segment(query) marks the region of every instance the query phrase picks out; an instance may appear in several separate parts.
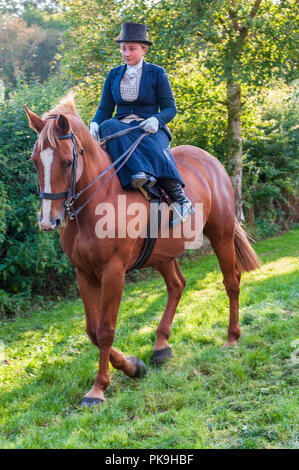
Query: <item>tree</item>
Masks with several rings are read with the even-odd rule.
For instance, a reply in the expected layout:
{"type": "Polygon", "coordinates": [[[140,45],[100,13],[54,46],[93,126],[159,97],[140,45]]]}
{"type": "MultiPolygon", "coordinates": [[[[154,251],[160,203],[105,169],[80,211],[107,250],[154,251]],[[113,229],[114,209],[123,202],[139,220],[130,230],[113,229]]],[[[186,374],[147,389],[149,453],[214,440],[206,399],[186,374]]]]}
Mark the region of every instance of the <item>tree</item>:
{"type": "Polygon", "coordinates": [[[214,74],[215,82],[226,81],[227,131],[227,151],[231,166],[230,171],[234,187],[236,206],[236,215],[239,220],[243,219],[242,202],[242,136],[241,127],[242,103],[241,98],[242,86],[258,87],[279,77],[290,79],[294,77],[296,62],[294,49],[296,10],[296,0],[163,0],[147,11],[143,18],[149,24],[157,45],[156,49],[166,51],[165,62],[174,65],[178,57],[184,56],[186,60],[196,54],[199,64],[203,63],[214,74]]]}
{"type": "Polygon", "coordinates": [[[120,2],[116,0],[63,0],[70,28],[68,38],[69,42],[64,44],[64,56],[70,72],[77,81],[85,75],[87,79],[98,74],[97,84],[101,84],[108,68],[112,65],[117,65],[116,50],[113,41],[119,31],[122,21],[146,22],[155,47],[148,57],[169,69],[175,69],[177,63],[182,60],[188,62],[196,58],[199,68],[204,63],[214,77],[215,83],[224,82],[226,86],[226,98],[224,102],[227,110],[227,153],[230,164],[227,169],[231,175],[235,191],[236,215],[239,220],[243,219],[242,202],[242,129],[241,125],[242,107],[242,90],[246,87],[258,88],[280,77],[287,79],[293,78],[296,64],[294,45],[296,10],[296,0],[162,0],[158,1],[141,0],[137,3],[130,0],[120,2]]]}
{"type": "Polygon", "coordinates": [[[50,13],[53,13],[59,10],[59,0],[21,0],[23,1],[17,0],[9,0],[9,2],[6,0],[0,0],[0,10],[2,13],[6,13],[15,15],[19,16],[23,14],[27,9],[36,8],[46,11],[50,13]]]}
{"type": "Polygon", "coordinates": [[[42,83],[50,73],[51,63],[56,53],[60,39],[60,33],[54,29],[45,29],[35,25],[28,27],[23,19],[15,16],[5,15],[0,15],[0,41],[1,45],[0,54],[0,77],[4,82],[6,90],[6,98],[9,91],[16,86],[19,79],[29,82],[38,78],[42,83]]]}

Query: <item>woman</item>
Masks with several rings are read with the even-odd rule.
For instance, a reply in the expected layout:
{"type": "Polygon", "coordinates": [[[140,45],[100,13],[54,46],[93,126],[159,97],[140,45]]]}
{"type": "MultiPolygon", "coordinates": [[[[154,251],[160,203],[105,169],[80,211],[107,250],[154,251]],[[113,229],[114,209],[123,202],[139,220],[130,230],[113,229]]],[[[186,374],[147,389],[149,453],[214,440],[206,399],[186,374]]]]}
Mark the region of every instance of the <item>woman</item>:
{"type": "Polygon", "coordinates": [[[150,187],[158,181],[175,205],[174,216],[170,222],[171,226],[186,220],[189,215],[194,212],[194,208],[182,189],[184,185],[169,147],[169,142],[172,138],[166,124],[173,119],[177,111],[171,87],[164,69],[156,65],[145,62],[144,57],[148,49],[153,44],[147,38],[147,28],[144,24],[128,23],[123,23],[121,33],[115,41],[120,43],[122,57],[126,65],[114,68],[109,72],[104,84],[100,104],[90,125],[90,132],[95,139],[99,133],[102,138],[129,127],[138,126],[135,131],[109,141],[107,149],[113,161],[117,159],[136,139],[145,130],[149,135],[142,140],[127,162],[118,173],[121,184],[124,189],[138,188],[146,184],[150,187]],[[116,115],[112,117],[116,105],[117,107],[116,115]]]}

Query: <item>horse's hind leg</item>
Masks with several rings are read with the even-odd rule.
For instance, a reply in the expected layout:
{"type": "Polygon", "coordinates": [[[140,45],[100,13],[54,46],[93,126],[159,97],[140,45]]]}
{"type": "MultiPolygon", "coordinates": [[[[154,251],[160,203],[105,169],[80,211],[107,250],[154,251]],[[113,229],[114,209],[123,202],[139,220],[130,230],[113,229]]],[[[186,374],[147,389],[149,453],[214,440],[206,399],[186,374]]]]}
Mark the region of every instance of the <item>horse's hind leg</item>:
{"type": "Polygon", "coordinates": [[[230,315],[229,317],[228,336],[226,346],[236,346],[238,338],[240,337],[241,331],[239,323],[239,290],[241,274],[237,269],[236,264],[236,260],[234,240],[234,231],[233,228],[228,235],[220,237],[219,233],[215,231],[211,231],[211,236],[208,232],[207,234],[218,259],[223,276],[223,281],[229,300],[230,315]]]}
{"type": "Polygon", "coordinates": [[[168,344],[168,340],[171,331],[171,327],[177,306],[181,298],[186,282],[184,277],[179,267],[178,263],[175,259],[169,262],[165,262],[157,267],[158,270],[164,278],[167,288],[168,296],[167,304],[160,322],[156,331],[157,336],[153,351],[154,349],[154,362],[161,363],[165,361],[168,355],[170,357],[170,347],[168,344]]]}

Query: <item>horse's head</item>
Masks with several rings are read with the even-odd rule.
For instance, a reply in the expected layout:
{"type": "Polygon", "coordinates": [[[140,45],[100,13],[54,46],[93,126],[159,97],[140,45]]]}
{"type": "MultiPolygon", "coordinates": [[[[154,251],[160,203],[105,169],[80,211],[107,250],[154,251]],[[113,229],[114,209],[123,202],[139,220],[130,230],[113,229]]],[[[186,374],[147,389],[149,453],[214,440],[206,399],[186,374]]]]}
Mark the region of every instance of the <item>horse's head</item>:
{"type": "Polygon", "coordinates": [[[41,194],[42,203],[39,218],[39,224],[42,230],[54,230],[59,228],[62,224],[65,214],[65,201],[72,196],[72,192],[75,188],[75,184],[81,176],[83,169],[83,161],[82,154],[77,150],[81,148],[81,144],[77,136],[72,133],[70,117],[63,114],[53,115],[49,114],[44,120],[24,106],[26,112],[29,120],[29,125],[38,133],[38,138],[35,144],[31,158],[36,168],[41,194]]]}

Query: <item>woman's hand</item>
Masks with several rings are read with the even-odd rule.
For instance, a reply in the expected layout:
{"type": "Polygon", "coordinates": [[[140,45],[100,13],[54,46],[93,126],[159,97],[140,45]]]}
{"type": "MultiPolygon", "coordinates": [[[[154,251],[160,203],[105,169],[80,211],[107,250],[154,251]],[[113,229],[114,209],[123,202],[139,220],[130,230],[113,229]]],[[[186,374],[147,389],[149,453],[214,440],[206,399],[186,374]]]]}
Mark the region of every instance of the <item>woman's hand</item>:
{"type": "Polygon", "coordinates": [[[159,122],[157,118],[155,117],[151,117],[141,122],[140,125],[145,131],[145,132],[153,134],[157,132],[159,128],[159,122]]]}
{"type": "Polygon", "coordinates": [[[90,133],[95,140],[98,140],[99,138],[99,125],[95,122],[91,122],[89,127],[90,133]]]}

